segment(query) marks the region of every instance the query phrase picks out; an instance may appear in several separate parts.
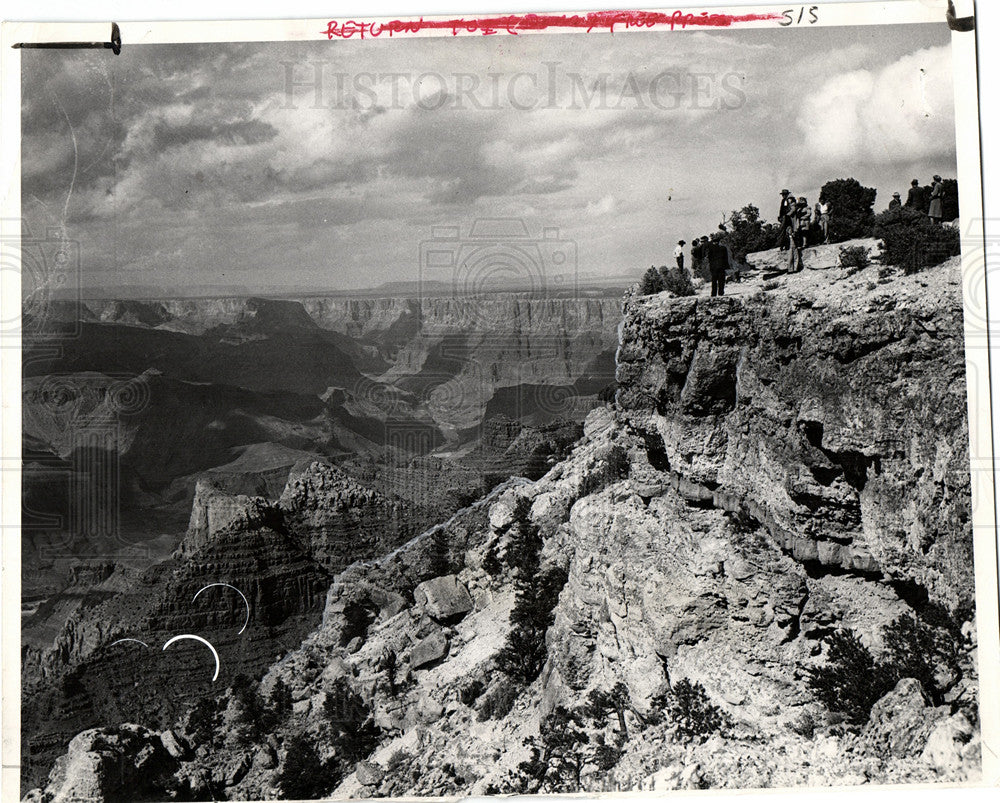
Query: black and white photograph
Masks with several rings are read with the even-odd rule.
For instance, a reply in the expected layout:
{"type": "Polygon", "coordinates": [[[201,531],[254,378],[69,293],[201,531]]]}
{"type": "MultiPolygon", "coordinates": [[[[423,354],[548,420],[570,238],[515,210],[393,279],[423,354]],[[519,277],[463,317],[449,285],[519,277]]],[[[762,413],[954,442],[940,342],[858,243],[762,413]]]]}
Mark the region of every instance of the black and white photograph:
{"type": "Polygon", "coordinates": [[[996,534],[974,20],[946,2],[899,2],[377,19],[358,8],[331,20],[179,26],[151,23],[4,26],[4,147],[14,160],[3,214],[4,530],[4,789],[27,803],[356,799],[995,784],[998,730],[996,534]]]}

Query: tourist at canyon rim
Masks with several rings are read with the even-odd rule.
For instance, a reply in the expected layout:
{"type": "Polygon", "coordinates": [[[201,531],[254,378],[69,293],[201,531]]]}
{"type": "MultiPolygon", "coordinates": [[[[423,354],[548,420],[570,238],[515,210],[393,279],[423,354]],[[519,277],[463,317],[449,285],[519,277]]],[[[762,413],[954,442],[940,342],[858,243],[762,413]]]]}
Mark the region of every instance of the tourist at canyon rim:
{"type": "Polygon", "coordinates": [[[940,175],[934,174],[930,197],[930,203],[928,211],[928,216],[933,223],[940,224],[943,218],[943,197],[944,191],[942,179],[940,175]]]}
{"type": "Polygon", "coordinates": [[[680,270],[684,270],[684,254],[683,247],[686,243],[683,239],[678,241],[678,243],[674,250],[674,255],[677,266],[680,270]]]}
{"type": "Polygon", "coordinates": [[[787,265],[787,273],[800,272],[803,268],[803,261],[802,254],[811,224],[811,215],[806,197],[801,195],[788,215],[791,242],[787,265]]]}
{"type": "Polygon", "coordinates": [[[726,282],[726,275],[731,264],[730,249],[722,242],[723,232],[719,231],[715,233],[705,248],[706,254],[709,264],[711,276],[711,296],[723,296],[726,282]]]}
{"type": "Polygon", "coordinates": [[[819,225],[824,237],[823,243],[828,245],[830,241],[829,234],[830,218],[832,211],[831,204],[827,201],[821,199],[816,205],[816,213],[815,218],[819,225]]]}
{"type": "Polygon", "coordinates": [[[902,209],[901,196],[899,192],[894,192],[893,196],[888,205],[888,211],[897,210],[902,209]]]}
{"type": "Polygon", "coordinates": [[[923,191],[919,184],[919,179],[912,179],[905,206],[911,208],[921,210],[923,206],[923,191]]]}
{"type": "Polygon", "coordinates": [[[790,243],[790,237],[786,241],[786,236],[790,235],[790,213],[794,207],[794,198],[788,189],[783,189],[781,192],[782,199],[779,206],[778,218],[779,226],[779,233],[778,237],[780,250],[787,250],[790,243]]]}

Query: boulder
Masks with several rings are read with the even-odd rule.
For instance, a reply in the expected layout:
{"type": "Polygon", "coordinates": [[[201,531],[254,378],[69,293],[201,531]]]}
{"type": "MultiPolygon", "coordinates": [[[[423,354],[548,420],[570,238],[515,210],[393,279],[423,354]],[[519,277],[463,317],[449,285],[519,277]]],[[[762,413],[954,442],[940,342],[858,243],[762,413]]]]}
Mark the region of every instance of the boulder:
{"type": "Polygon", "coordinates": [[[165,748],[158,734],[139,725],[125,724],[119,726],[83,731],[71,740],[66,755],[57,760],[41,798],[55,803],[67,803],[84,800],[123,800],[162,792],[161,782],[176,770],[178,764],[165,748]]]}
{"type": "Polygon", "coordinates": [[[957,771],[963,765],[963,751],[974,735],[974,729],[963,714],[959,713],[944,719],[939,720],[928,737],[921,755],[933,768],[940,772],[957,771]]]}
{"type": "Polygon", "coordinates": [[[172,731],[169,729],[160,734],[160,740],[165,750],[174,758],[179,759],[183,759],[188,752],[189,748],[186,742],[172,731]]]}
{"type": "Polygon", "coordinates": [[[226,764],[223,777],[223,782],[224,786],[229,787],[234,786],[244,778],[252,765],[253,757],[251,754],[247,753],[235,757],[226,764]]]}
{"type": "Polygon", "coordinates": [[[448,651],[449,641],[443,632],[438,631],[426,637],[415,644],[411,650],[410,657],[410,664],[413,669],[429,666],[444,658],[448,651]]]}
{"type": "Polygon", "coordinates": [[[379,765],[369,761],[361,761],[356,765],[355,774],[358,781],[362,786],[371,787],[379,785],[382,781],[385,775],[384,771],[379,765]]]}
{"type": "Polygon", "coordinates": [[[419,584],[414,591],[414,598],[418,605],[422,606],[430,616],[439,621],[447,621],[459,619],[474,608],[473,601],[465,585],[459,582],[455,575],[446,575],[428,580],[419,584]]]}
{"type": "Polygon", "coordinates": [[[492,505],[489,512],[489,522],[491,529],[497,532],[503,532],[513,523],[515,513],[513,504],[509,501],[505,499],[497,502],[492,505]]]}
{"type": "Polygon", "coordinates": [[[863,731],[863,736],[872,747],[896,758],[913,758],[922,754],[930,735],[942,718],[943,712],[928,705],[920,682],[913,678],[902,678],[894,689],[874,704],[868,722],[863,731]]]}

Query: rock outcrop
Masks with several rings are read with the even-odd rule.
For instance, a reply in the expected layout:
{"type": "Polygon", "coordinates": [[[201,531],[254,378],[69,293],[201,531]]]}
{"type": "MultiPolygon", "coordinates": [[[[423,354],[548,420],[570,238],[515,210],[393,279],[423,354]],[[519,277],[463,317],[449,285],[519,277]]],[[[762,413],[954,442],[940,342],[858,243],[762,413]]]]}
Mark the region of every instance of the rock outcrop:
{"type": "Polygon", "coordinates": [[[854,721],[826,706],[810,678],[830,663],[829,636],[849,630],[874,657],[888,655],[886,627],[903,617],[965,616],[974,595],[961,291],[957,259],[909,277],[880,269],[807,271],[776,283],[746,282],[734,298],[633,297],[625,305],[617,361],[618,399],[586,416],[581,440],[538,481],[512,479],[458,514],[376,558],[349,560],[322,535],[382,501],[355,490],[335,469],[315,465],[291,480],[277,508],[304,550],[315,544],[332,571],[321,620],[301,642],[260,674],[261,697],[288,690],[274,735],[231,744],[226,717],[213,733],[221,748],[182,757],[174,778],[213,777],[229,798],[274,796],[282,768],[294,761],[292,734],[306,733],[330,775],[315,778],[317,794],[352,797],[826,785],[976,780],[980,775],[974,621],[956,622],[946,682],[903,674],[854,721]]]}
{"type": "Polygon", "coordinates": [[[648,436],[652,448],[686,494],[718,507],[744,513],[766,527],[771,538],[799,563],[816,569],[918,584],[937,599],[951,604],[972,598],[969,460],[960,278],[955,260],[940,268],[880,284],[871,280],[876,268],[845,277],[809,271],[768,292],[719,299],[693,298],[664,302],[657,297],[634,300],[626,309],[618,358],[619,403],[628,418],[648,436]]]}

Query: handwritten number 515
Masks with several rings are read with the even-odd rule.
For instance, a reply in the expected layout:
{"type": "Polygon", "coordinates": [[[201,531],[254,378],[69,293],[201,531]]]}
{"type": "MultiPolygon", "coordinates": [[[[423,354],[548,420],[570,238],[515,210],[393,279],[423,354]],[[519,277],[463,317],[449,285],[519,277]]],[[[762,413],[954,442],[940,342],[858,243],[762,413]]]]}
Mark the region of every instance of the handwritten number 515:
{"type": "Polygon", "coordinates": [[[788,9],[782,12],[783,19],[778,23],[781,26],[786,27],[795,24],[802,24],[804,21],[811,25],[818,22],[818,6],[811,6],[807,8],[803,6],[799,10],[796,16],[795,9],[788,9]],[[808,17],[805,16],[808,10],[808,17]]]}

